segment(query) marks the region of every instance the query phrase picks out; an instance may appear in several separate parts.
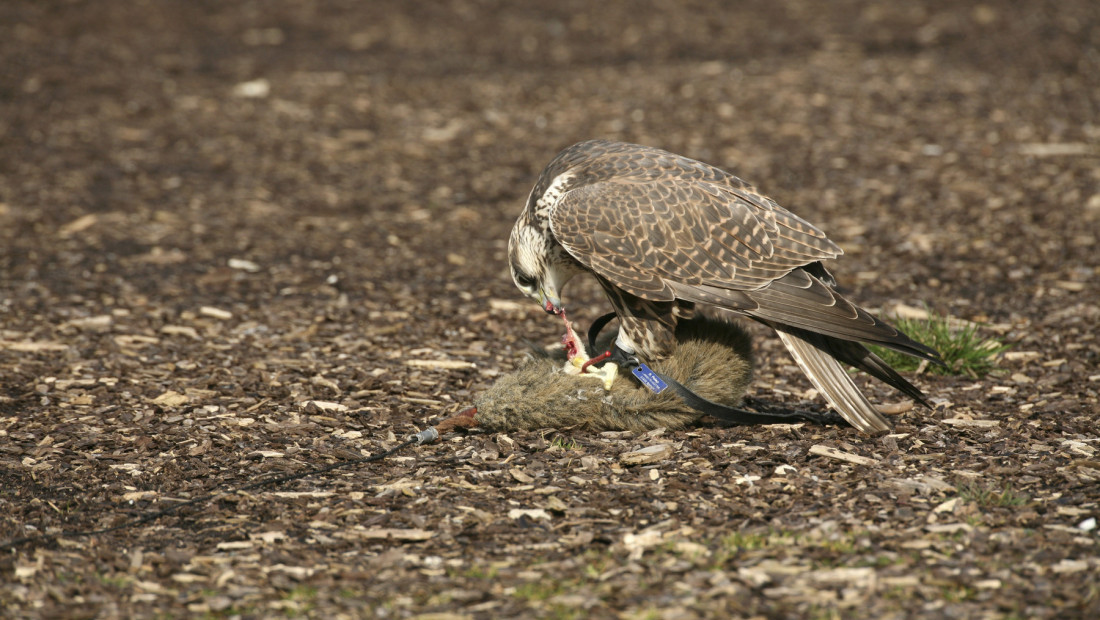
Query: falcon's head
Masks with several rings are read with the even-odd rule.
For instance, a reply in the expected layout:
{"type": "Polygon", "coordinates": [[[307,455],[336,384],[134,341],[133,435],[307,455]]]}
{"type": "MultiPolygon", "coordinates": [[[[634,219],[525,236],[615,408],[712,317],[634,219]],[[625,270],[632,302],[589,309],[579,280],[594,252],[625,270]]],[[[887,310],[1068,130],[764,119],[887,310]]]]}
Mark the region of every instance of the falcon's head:
{"type": "Polygon", "coordinates": [[[510,237],[508,250],[510,271],[515,284],[524,294],[536,300],[546,312],[560,316],[563,310],[560,294],[562,287],[580,270],[578,264],[559,244],[554,241],[547,231],[521,217],[513,229],[510,237]]]}

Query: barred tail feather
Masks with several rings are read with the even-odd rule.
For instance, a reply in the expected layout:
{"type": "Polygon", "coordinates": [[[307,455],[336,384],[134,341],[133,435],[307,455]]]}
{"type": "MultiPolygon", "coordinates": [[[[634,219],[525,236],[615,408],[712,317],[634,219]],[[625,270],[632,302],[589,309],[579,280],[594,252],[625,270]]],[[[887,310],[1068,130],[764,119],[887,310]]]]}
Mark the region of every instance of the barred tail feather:
{"type": "Polygon", "coordinates": [[[848,374],[838,361],[796,333],[780,330],[778,334],[796,362],[814,385],[819,390],[834,409],[858,430],[867,433],[874,433],[892,430],[892,426],[861,393],[848,374]]]}

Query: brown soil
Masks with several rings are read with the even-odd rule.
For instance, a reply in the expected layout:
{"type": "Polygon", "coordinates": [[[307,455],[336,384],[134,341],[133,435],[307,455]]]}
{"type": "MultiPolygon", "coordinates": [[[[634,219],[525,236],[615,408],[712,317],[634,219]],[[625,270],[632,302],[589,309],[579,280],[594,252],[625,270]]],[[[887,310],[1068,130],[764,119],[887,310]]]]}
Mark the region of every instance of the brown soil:
{"type": "MultiPolygon", "coordinates": [[[[277,485],[231,493],[147,523],[93,536],[66,535],[5,546],[0,562],[0,606],[16,617],[502,617],[1100,617],[1100,453],[1098,426],[1100,287],[1100,10],[1094,0],[953,2],[542,3],[301,0],[107,2],[22,0],[0,4],[0,544],[46,533],[104,528],[211,492],[382,452],[406,434],[458,411],[522,357],[526,340],[554,343],[561,324],[519,296],[505,272],[505,238],[539,170],[561,147],[589,137],[608,137],[660,146],[731,169],[828,232],[848,253],[833,269],[855,298],[872,309],[927,304],[1013,344],[1002,373],[981,379],[913,376],[940,406],[900,412],[895,435],[870,439],[844,427],[701,427],[642,435],[571,430],[451,435],[439,444],[407,448],[393,457],[277,485]]],[[[762,403],[814,409],[822,405],[773,338],[757,330],[758,376],[749,394],[762,403]]],[[[607,309],[593,287],[581,285],[565,299],[580,325],[607,309]]],[[[895,394],[868,385],[874,400],[893,403],[895,394]]]]}

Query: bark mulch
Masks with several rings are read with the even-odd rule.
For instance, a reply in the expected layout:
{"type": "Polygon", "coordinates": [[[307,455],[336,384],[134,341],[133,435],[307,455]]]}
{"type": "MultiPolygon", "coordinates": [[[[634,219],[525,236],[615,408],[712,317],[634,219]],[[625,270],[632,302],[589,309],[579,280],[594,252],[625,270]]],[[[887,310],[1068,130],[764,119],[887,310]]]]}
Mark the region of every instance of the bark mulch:
{"type": "MultiPolygon", "coordinates": [[[[273,0],[262,2],[3,2],[0,7],[0,604],[11,617],[376,617],[381,618],[1100,617],[1100,434],[1098,428],[1100,289],[1100,14],[1092,0],[1035,2],[639,3],[362,2],[273,0]],[[729,168],[828,232],[847,252],[832,267],[854,300],[883,313],[926,305],[1012,345],[996,373],[982,378],[908,374],[938,404],[934,411],[895,406],[896,433],[872,439],[840,426],[723,427],[706,423],[676,432],[600,433],[561,428],[532,432],[449,434],[438,444],[406,447],[390,457],[244,490],[264,480],[382,454],[408,434],[468,407],[477,393],[520,362],[528,345],[556,342],[561,324],[519,295],[506,273],[506,237],[540,168],[563,146],[593,136],[648,143],[729,168]],[[160,518],[87,537],[70,532],[106,529],[211,494],[160,518]]],[[[766,330],[753,328],[758,369],[748,395],[754,403],[822,410],[822,401],[766,330]]],[[[572,318],[584,325],[607,309],[594,285],[578,283],[565,293],[572,318]]],[[[897,406],[899,396],[867,383],[872,400],[897,406]]]]}

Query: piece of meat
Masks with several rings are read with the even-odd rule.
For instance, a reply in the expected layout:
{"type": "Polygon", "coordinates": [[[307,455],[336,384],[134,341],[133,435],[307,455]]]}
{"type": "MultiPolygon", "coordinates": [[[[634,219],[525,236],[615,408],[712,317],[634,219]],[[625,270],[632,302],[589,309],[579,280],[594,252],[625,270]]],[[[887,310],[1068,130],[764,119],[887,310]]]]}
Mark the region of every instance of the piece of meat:
{"type": "Polygon", "coordinates": [[[563,336],[562,341],[568,360],[576,364],[573,360],[578,356],[582,356],[581,363],[587,360],[587,355],[583,343],[574,330],[570,321],[567,319],[564,310],[561,314],[567,332],[563,336]]]}

